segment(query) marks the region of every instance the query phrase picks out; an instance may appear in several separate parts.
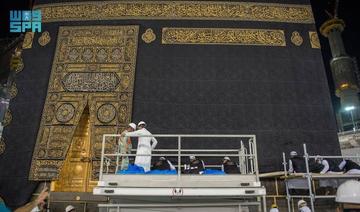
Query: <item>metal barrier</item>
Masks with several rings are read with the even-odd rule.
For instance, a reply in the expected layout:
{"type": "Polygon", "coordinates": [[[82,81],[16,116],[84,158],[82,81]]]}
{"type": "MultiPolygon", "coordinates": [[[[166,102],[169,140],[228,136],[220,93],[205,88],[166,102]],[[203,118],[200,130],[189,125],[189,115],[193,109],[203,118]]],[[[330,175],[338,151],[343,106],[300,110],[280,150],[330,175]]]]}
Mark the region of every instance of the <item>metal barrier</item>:
{"type": "MultiPolygon", "coordinates": [[[[258,164],[257,160],[256,139],[255,135],[175,135],[166,135],[162,134],[141,136],[127,136],[130,137],[154,137],[159,139],[170,138],[176,138],[177,145],[177,149],[154,149],[151,154],[138,154],[134,153],[130,154],[121,153],[120,154],[117,147],[115,153],[106,153],[106,146],[108,138],[114,138],[118,139],[122,136],[118,134],[105,134],[103,136],[99,180],[101,181],[104,173],[108,174],[112,173],[109,167],[115,166],[114,174],[117,174],[120,158],[123,157],[150,156],[166,156],[177,157],[177,164],[173,166],[177,167],[177,173],[180,178],[181,174],[181,169],[183,166],[183,157],[188,157],[195,154],[198,157],[208,158],[215,157],[222,157],[226,156],[231,157],[236,157],[241,174],[255,174],[257,181],[259,181],[258,164]],[[238,149],[222,149],[219,145],[219,149],[182,149],[182,142],[187,138],[198,139],[211,138],[209,139],[220,138],[227,138],[238,139],[238,149]]],[[[216,168],[221,167],[221,160],[219,160],[219,165],[209,165],[205,167],[214,167],[216,168]]],[[[136,149],[132,149],[132,153],[136,151],[136,149]]]]}
{"type": "Polygon", "coordinates": [[[339,156],[317,155],[309,155],[306,144],[303,144],[304,155],[303,155],[305,163],[306,168],[306,172],[296,176],[292,177],[288,172],[287,167],[287,163],[285,153],[283,153],[283,164],[284,170],[285,180],[296,177],[305,178],[307,182],[308,195],[291,195],[289,191],[288,185],[289,184],[285,183],[286,187],[286,195],[288,208],[288,212],[291,212],[291,200],[294,198],[306,198],[310,199],[310,204],[312,212],[315,212],[315,199],[322,199],[331,198],[335,199],[337,197],[334,195],[315,195],[315,187],[314,180],[319,179],[360,179],[360,175],[340,174],[321,174],[311,173],[309,165],[309,159],[314,159],[318,157],[329,159],[359,159],[360,156],[339,156]]]}
{"type": "Polygon", "coordinates": [[[259,177],[256,144],[256,135],[163,135],[129,136],[135,144],[137,137],[155,137],[158,141],[158,149],[154,148],[150,154],[136,154],[136,149],[132,149],[130,153],[124,153],[114,144],[122,135],[108,134],[103,136],[100,170],[98,186],[94,188],[93,194],[96,195],[106,196],[110,198],[109,204],[101,204],[98,206],[106,211],[112,209],[119,211],[123,208],[159,208],[172,206],[173,207],[182,209],[196,207],[210,208],[222,206],[231,207],[235,205],[239,208],[247,208],[251,211],[266,211],[266,191],[259,181],[259,177]],[[119,163],[123,157],[136,157],[143,156],[157,157],[166,156],[169,160],[173,159],[177,173],[172,175],[133,174],[129,175],[117,174],[119,170],[119,163]],[[225,155],[229,157],[239,165],[240,174],[211,175],[187,174],[182,173],[185,162],[189,162],[188,157],[193,155],[202,160],[206,163],[205,169],[211,168],[218,169],[222,166],[222,160],[225,155]],[[146,204],[140,201],[139,198],[146,198],[146,204]],[[214,205],[214,199],[218,204],[214,205]]]}
{"type": "Polygon", "coordinates": [[[233,203],[225,202],[221,202],[215,201],[211,203],[173,203],[151,204],[135,204],[137,205],[131,204],[98,204],[99,212],[109,212],[136,211],[161,211],[174,212],[180,210],[177,208],[181,208],[180,211],[187,212],[200,211],[199,208],[200,208],[204,211],[212,212],[221,210],[225,208],[225,211],[229,211],[231,208],[231,211],[246,212],[250,212],[254,211],[258,212],[266,212],[266,210],[257,210],[257,208],[261,207],[261,203],[253,202],[239,203],[231,202],[233,203]]]}

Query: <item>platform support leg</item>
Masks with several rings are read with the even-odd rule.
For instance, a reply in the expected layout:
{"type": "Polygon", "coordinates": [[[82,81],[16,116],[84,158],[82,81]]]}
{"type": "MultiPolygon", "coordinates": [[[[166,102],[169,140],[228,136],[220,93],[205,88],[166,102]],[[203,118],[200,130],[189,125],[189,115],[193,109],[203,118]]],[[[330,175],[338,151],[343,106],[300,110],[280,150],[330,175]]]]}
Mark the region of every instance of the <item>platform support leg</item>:
{"type": "Polygon", "coordinates": [[[291,198],[288,186],[286,179],[284,182],[285,182],[286,193],[286,197],[288,209],[288,212],[291,212],[291,198]]]}
{"type": "Polygon", "coordinates": [[[262,203],[263,211],[267,211],[266,204],[266,196],[263,196],[262,199],[262,203]]]}
{"type": "Polygon", "coordinates": [[[306,144],[303,144],[304,152],[304,156],[306,168],[306,176],[308,187],[310,200],[311,210],[313,212],[315,212],[314,202],[315,200],[314,195],[312,191],[312,185],[311,180],[312,182],[312,177],[310,172],[309,163],[309,155],[307,151],[306,144]]]}

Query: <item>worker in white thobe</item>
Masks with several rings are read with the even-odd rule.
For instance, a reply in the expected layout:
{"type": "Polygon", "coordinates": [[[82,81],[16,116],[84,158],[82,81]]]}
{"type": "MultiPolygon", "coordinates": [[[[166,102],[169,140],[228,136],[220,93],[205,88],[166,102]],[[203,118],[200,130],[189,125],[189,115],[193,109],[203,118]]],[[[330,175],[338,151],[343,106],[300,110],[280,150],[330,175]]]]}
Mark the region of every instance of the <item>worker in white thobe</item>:
{"type": "Polygon", "coordinates": [[[302,200],[299,200],[298,203],[298,211],[301,212],[311,212],[310,208],[308,207],[306,201],[302,200]]]}
{"type": "MultiPolygon", "coordinates": [[[[151,155],[150,155],[152,151],[156,146],[158,142],[154,137],[139,137],[138,140],[137,152],[136,153],[137,155],[135,159],[135,163],[134,164],[138,166],[143,167],[145,172],[146,172],[150,171],[151,161],[151,155]],[[144,154],[149,156],[141,156],[144,155],[144,154]]],[[[133,132],[130,132],[126,133],[126,136],[142,136],[147,135],[145,136],[153,135],[144,127],[146,127],[146,123],[142,121],[138,123],[138,130],[133,132]]]]}
{"type": "Polygon", "coordinates": [[[337,173],[341,172],[341,171],[335,161],[333,161],[330,159],[325,159],[318,155],[318,156],[315,157],[315,161],[318,163],[323,165],[323,169],[321,170],[320,174],[331,173],[337,173]]]}
{"type": "MultiPolygon", "coordinates": [[[[136,129],[136,124],[132,123],[131,122],[128,126],[128,128],[122,132],[120,138],[119,136],[118,144],[118,148],[117,152],[123,154],[131,154],[132,145],[131,140],[129,137],[126,137],[126,133],[135,131],[136,129]]],[[[127,156],[121,156],[121,161],[120,170],[124,170],[128,169],[129,159],[129,157],[127,156]]],[[[119,166],[119,158],[117,158],[117,169],[119,166]]]]}

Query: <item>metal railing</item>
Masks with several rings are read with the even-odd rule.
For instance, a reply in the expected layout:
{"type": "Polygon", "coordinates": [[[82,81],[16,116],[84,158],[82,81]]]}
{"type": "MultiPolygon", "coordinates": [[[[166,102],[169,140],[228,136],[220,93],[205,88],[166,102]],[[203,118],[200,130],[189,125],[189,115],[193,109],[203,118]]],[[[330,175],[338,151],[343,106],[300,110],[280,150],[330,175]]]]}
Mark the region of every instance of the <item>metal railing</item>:
{"type": "MultiPolygon", "coordinates": [[[[161,149],[153,149],[151,154],[136,154],[136,149],[132,149],[130,153],[120,153],[117,146],[114,150],[109,150],[107,147],[107,142],[114,142],[114,137],[116,142],[122,136],[118,134],[104,134],[102,143],[101,158],[99,177],[100,182],[103,178],[103,174],[116,174],[118,171],[119,162],[122,157],[151,156],[159,157],[163,156],[170,157],[177,157],[177,162],[175,166],[177,170],[177,175],[180,177],[182,173],[183,162],[183,158],[194,155],[204,160],[217,158],[226,156],[231,157],[236,157],[236,161],[241,174],[249,174],[256,175],[256,178],[259,182],[258,162],[257,158],[256,139],[256,135],[197,135],[175,134],[164,134],[133,136],[126,136],[131,138],[148,137],[158,138],[159,142],[177,142],[177,148],[161,149]],[[237,149],[232,147],[236,145],[231,145],[232,149],[222,148],[222,144],[216,145],[216,149],[204,149],[206,148],[196,149],[182,148],[184,142],[192,142],[200,140],[205,144],[215,139],[228,139],[236,143],[237,149]],[[114,172],[109,168],[115,166],[114,172]],[[185,139],[192,139],[190,141],[185,139]]],[[[218,163],[214,165],[206,165],[206,167],[217,168],[221,167],[221,160],[218,160],[218,163]]]]}
{"type": "Polygon", "coordinates": [[[218,207],[227,208],[232,208],[240,212],[247,211],[266,211],[265,209],[261,210],[261,202],[221,202],[215,201],[211,203],[166,203],[158,204],[160,203],[150,204],[99,204],[98,206],[101,212],[120,212],[123,208],[130,209],[142,209],[146,209],[150,211],[156,211],[167,208],[166,212],[167,211],[174,211],[168,209],[172,208],[178,208],[185,209],[185,211],[189,211],[189,208],[213,207],[220,208],[218,207]],[[252,209],[259,209],[257,210],[250,210],[252,209]]]}
{"type": "MultiPolygon", "coordinates": [[[[316,179],[324,179],[322,178],[331,179],[353,179],[360,178],[360,175],[340,175],[336,174],[330,175],[320,175],[314,176],[312,172],[310,172],[309,160],[312,159],[321,158],[332,159],[359,159],[360,157],[360,156],[341,156],[319,155],[309,155],[306,144],[303,144],[304,158],[306,171],[302,177],[306,178],[308,190],[308,195],[291,195],[288,187],[287,183],[285,183],[286,187],[286,195],[288,208],[288,212],[291,212],[291,204],[290,202],[292,198],[306,198],[310,199],[311,211],[315,212],[315,200],[318,199],[334,198],[337,196],[333,195],[315,195],[315,186],[313,189],[313,180],[316,179]]],[[[285,179],[287,179],[289,175],[287,168],[287,163],[285,153],[283,153],[283,163],[285,179]]]]}

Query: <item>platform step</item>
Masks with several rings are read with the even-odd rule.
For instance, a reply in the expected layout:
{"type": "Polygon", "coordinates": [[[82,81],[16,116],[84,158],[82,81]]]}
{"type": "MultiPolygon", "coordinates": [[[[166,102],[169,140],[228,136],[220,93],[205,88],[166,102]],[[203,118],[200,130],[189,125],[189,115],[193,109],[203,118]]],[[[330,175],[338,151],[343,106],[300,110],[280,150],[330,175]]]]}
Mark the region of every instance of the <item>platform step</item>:
{"type": "Polygon", "coordinates": [[[260,181],[257,180],[255,175],[183,175],[180,177],[176,175],[117,175],[114,174],[110,175],[104,175],[101,181],[98,182],[98,187],[147,187],[151,188],[156,187],[170,188],[177,187],[222,187],[232,188],[249,187],[260,187],[261,185],[260,181]]]}
{"type": "Polygon", "coordinates": [[[236,188],[213,188],[215,187],[207,188],[158,188],[138,187],[134,188],[130,187],[96,187],[93,191],[93,195],[114,196],[170,196],[168,197],[175,196],[193,196],[202,197],[200,196],[207,197],[231,197],[260,196],[265,195],[266,191],[264,187],[258,187],[236,188]]]}

